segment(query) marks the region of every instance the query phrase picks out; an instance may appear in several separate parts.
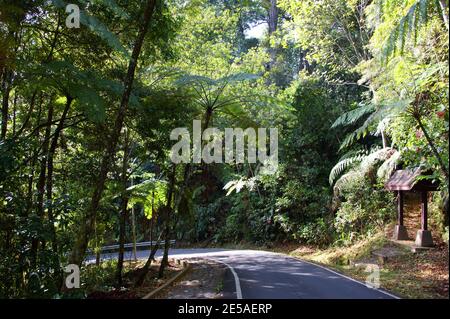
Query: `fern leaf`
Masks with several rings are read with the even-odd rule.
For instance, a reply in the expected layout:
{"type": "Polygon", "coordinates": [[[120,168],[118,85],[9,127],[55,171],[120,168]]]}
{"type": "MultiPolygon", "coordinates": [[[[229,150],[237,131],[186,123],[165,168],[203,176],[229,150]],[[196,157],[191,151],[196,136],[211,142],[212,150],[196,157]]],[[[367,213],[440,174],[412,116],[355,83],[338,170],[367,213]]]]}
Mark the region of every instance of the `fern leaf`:
{"type": "MultiPolygon", "coordinates": [[[[95,17],[90,15],[85,11],[80,9],[80,23],[87,27],[95,34],[105,41],[110,47],[122,53],[127,57],[129,55],[126,49],[124,48],[116,35],[110,31],[109,31],[107,27],[95,17]]],[[[66,1],[60,0],[51,0],[54,5],[59,8],[64,9],[67,5],[66,1]]]]}
{"type": "Polygon", "coordinates": [[[386,181],[393,173],[397,168],[401,155],[401,153],[397,151],[389,157],[379,168],[377,172],[377,177],[381,180],[382,180],[386,181]]]}
{"type": "Polygon", "coordinates": [[[411,101],[410,99],[397,101],[386,103],[386,104],[378,106],[376,111],[371,114],[370,115],[363,124],[363,125],[354,131],[347,135],[343,142],[341,143],[340,150],[343,150],[351,145],[357,140],[361,138],[366,136],[369,132],[372,126],[389,117],[395,116],[400,113],[404,111],[409,106],[411,101]]]}
{"type": "Polygon", "coordinates": [[[366,115],[371,113],[375,111],[375,108],[373,104],[359,104],[361,105],[357,108],[347,112],[337,118],[331,127],[331,128],[335,128],[341,126],[346,126],[351,125],[355,123],[366,115]]]}
{"type": "Polygon", "coordinates": [[[383,45],[382,53],[382,59],[384,63],[388,62],[390,57],[396,55],[400,48],[400,54],[403,54],[403,50],[407,39],[413,36],[414,44],[416,43],[418,31],[419,27],[427,23],[430,12],[441,7],[437,1],[418,0],[408,8],[406,15],[402,17],[386,39],[383,45]]]}
{"type": "Polygon", "coordinates": [[[336,164],[332,169],[329,176],[329,182],[332,186],[337,177],[341,175],[344,171],[355,164],[360,162],[364,159],[365,155],[361,154],[356,156],[350,157],[343,159],[336,164]]]}

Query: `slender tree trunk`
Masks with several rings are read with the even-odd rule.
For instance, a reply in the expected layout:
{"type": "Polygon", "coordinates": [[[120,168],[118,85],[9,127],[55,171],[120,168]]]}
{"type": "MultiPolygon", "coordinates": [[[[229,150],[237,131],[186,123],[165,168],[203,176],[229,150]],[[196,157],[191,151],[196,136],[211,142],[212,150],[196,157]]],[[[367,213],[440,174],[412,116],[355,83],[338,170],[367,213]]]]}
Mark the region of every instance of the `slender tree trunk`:
{"type": "Polygon", "coordinates": [[[161,236],[162,238],[162,233],[161,233],[158,238],[156,243],[153,247],[147,260],[146,263],[143,268],[142,268],[139,276],[135,283],[135,287],[140,287],[144,282],[155,256],[160,246],[161,236]]]}
{"type": "Polygon", "coordinates": [[[150,225],[150,234],[149,241],[152,242],[153,242],[153,229],[154,221],[155,215],[154,217],[155,212],[154,207],[154,202],[155,190],[153,187],[152,194],[151,210],[152,216],[151,214],[150,225]]]}
{"type": "Polygon", "coordinates": [[[122,287],[122,275],[124,258],[124,254],[125,248],[124,250],[125,239],[126,217],[126,210],[124,211],[122,205],[122,208],[120,212],[119,221],[119,251],[117,268],[116,273],[116,279],[118,288],[122,287]]]}
{"type": "MultiPolygon", "coordinates": [[[[279,10],[277,6],[277,0],[270,0],[270,6],[268,12],[268,30],[269,36],[271,36],[277,31],[278,25],[278,20],[279,10]]],[[[270,62],[269,69],[270,69],[275,65],[276,61],[277,49],[273,47],[269,48],[269,52],[271,60],[270,62]]]]}
{"type": "Polygon", "coordinates": [[[443,173],[447,181],[449,180],[449,174],[448,170],[443,161],[433,142],[421,120],[420,116],[415,116],[415,118],[425,137],[430,147],[440,166],[441,170],[443,173]]]}
{"type": "Polygon", "coordinates": [[[131,217],[132,231],[133,249],[133,257],[134,261],[137,261],[137,255],[136,230],[136,226],[135,213],[134,208],[131,208],[131,217]]]}
{"type": "Polygon", "coordinates": [[[278,18],[279,10],[277,6],[277,0],[270,0],[270,6],[268,12],[268,31],[270,35],[274,33],[277,29],[278,25],[278,18]]]}
{"type": "Polygon", "coordinates": [[[447,30],[449,30],[449,22],[448,9],[447,5],[446,0],[439,0],[439,4],[442,12],[442,18],[446,27],[447,30]]]}
{"type": "Polygon", "coordinates": [[[388,147],[387,146],[387,141],[386,136],[384,130],[381,130],[382,141],[383,147],[384,148],[388,147]]]}
{"type": "MultiPolygon", "coordinates": [[[[49,150],[47,158],[47,199],[49,203],[48,211],[48,215],[49,221],[53,224],[54,220],[52,203],[53,199],[52,195],[53,191],[53,182],[54,162],[54,158],[58,145],[59,139],[63,130],[66,119],[70,109],[73,98],[67,97],[66,103],[64,108],[63,113],[53,135],[53,138],[49,150]]],[[[52,239],[56,240],[56,236],[52,239]]],[[[52,249],[56,249],[55,245],[52,249]]]]}
{"type": "Polygon", "coordinates": [[[12,136],[14,136],[16,132],[16,126],[17,118],[16,120],[17,110],[17,97],[18,99],[17,91],[14,95],[13,104],[13,121],[12,136]]]}
{"type": "Polygon", "coordinates": [[[125,230],[126,217],[128,212],[127,208],[129,199],[126,190],[128,182],[128,170],[129,148],[129,133],[130,132],[126,131],[124,141],[124,153],[122,169],[122,188],[121,205],[121,209],[119,219],[119,252],[116,277],[117,281],[118,288],[122,287],[123,282],[122,278],[123,264],[124,260],[125,230]]]}
{"type": "Polygon", "coordinates": [[[37,90],[35,90],[32,95],[30,103],[30,107],[28,109],[27,115],[22,125],[14,135],[14,139],[18,138],[21,134],[27,127],[31,117],[34,111],[36,98],[37,94],[37,90]]]}
{"type": "Polygon", "coordinates": [[[64,110],[60,120],[55,130],[51,144],[48,152],[47,161],[47,185],[46,189],[48,206],[47,214],[49,222],[51,228],[52,244],[52,249],[56,259],[55,258],[54,268],[57,275],[57,279],[58,283],[57,287],[61,287],[62,283],[62,275],[60,267],[59,257],[58,253],[59,253],[55,226],[55,222],[53,210],[53,182],[54,162],[54,158],[60,136],[63,130],[65,121],[66,121],[73,99],[70,97],[66,97],[66,102],[64,110]]]}
{"type": "Polygon", "coordinates": [[[9,104],[9,98],[11,87],[11,80],[12,76],[11,72],[5,71],[4,76],[2,83],[2,93],[3,91],[2,98],[1,119],[1,125],[0,140],[5,140],[6,138],[8,122],[9,104]]]}
{"type": "MultiPolygon", "coordinates": [[[[45,131],[44,139],[42,149],[42,153],[43,155],[41,159],[40,170],[37,186],[37,214],[42,222],[44,215],[44,200],[46,180],[46,170],[47,156],[49,148],[49,143],[51,131],[51,123],[53,118],[53,114],[54,108],[51,100],[48,109],[47,122],[48,124],[45,131]]],[[[37,254],[39,242],[37,238],[33,238],[31,246],[31,267],[33,270],[36,266],[37,254]]]]}
{"type": "Polygon", "coordinates": [[[164,239],[165,240],[164,253],[161,263],[158,276],[161,278],[163,277],[165,268],[168,264],[168,258],[170,246],[170,233],[171,225],[170,221],[172,213],[172,201],[175,188],[175,182],[176,166],[174,163],[172,166],[172,170],[168,192],[167,197],[167,205],[165,210],[166,218],[165,222],[164,239]]]}
{"type": "Polygon", "coordinates": [[[140,27],[139,32],[134,45],[126,77],[124,81],[124,90],[111,135],[108,140],[104,156],[101,161],[101,166],[90,205],[86,213],[85,220],[80,226],[80,230],[69,259],[71,263],[80,265],[82,263],[92,231],[93,223],[103,193],[108,172],[115,153],[116,148],[128,107],[129,100],[134,80],[138,60],[144,40],[146,34],[154,11],[156,0],[148,0],[145,7],[143,22],[140,27]]]}

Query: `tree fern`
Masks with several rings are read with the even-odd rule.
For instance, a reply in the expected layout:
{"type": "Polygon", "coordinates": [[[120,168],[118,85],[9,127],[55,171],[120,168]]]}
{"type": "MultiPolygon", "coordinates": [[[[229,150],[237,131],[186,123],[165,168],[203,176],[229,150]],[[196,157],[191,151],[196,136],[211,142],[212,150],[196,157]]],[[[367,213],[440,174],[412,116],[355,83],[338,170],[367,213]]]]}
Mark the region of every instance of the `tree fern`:
{"type": "MultiPolygon", "coordinates": [[[[356,157],[349,158],[349,162],[353,159],[352,167],[357,162],[361,163],[358,166],[353,168],[339,178],[334,185],[334,190],[335,194],[339,194],[340,190],[344,184],[355,178],[362,176],[372,176],[376,169],[376,177],[382,178],[387,177],[395,169],[400,156],[399,152],[392,148],[388,147],[389,148],[376,149],[368,155],[363,155],[356,157]]],[[[344,167],[346,160],[337,163],[335,172],[337,172],[340,167],[344,167]]],[[[330,173],[330,179],[331,185],[335,177],[339,175],[335,173],[332,177],[330,173]]],[[[341,174],[345,168],[340,171],[341,174]]]]}
{"type": "MultiPolygon", "coordinates": [[[[82,111],[90,121],[97,122],[102,122],[106,117],[106,106],[105,95],[112,96],[119,96],[123,90],[123,84],[118,81],[104,78],[97,72],[81,70],[76,67],[69,61],[53,61],[25,70],[33,75],[34,82],[37,88],[44,89],[50,87],[57,88],[61,94],[70,96],[75,99],[74,105],[82,111]]],[[[132,97],[136,98],[132,93],[132,97]]]]}
{"type": "Polygon", "coordinates": [[[257,75],[245,73],[238,73],[233,75],[227,76],[217,79],[213,79],[205,76],[195,75],[191,75],[187,74],[180,77],[176,80],[175,84],[182,86],[183,85],[195,85],[206,84],[212,86],[221,86],[226,85],[230,83],[257,79],[258,77],[257,75]]]}
{"type": "MultiPolygon", "coordinates": [[[[348,134],[342,143],[341,142],[340,150],[347,148],[353,144],[357,140],[365,136],[369,133],[371,128],[375,125],[389,117],[395,116],[402,112],[406,110],[412,100],[409,99],[402,100],[393,102],[387,102],[373,107],[377,110],[375,112],[371,113],[361,126],[354,131],[348,134]]],[[[376,132],[376,126],[373,132],[376,132]]]]}
{"type": "MultiPolygon", "coordinates": [[[[398,53],[403,54],[404,47],[407,39],[412,36],[414,43],[416,43],[419,28],[427,22],[430,15],[435,12],[439,12],[443,18],[448,30],[448,23],[445,18],[447,13],[442,11],[442,6],[444,6],[444,10],[446,10],[445,5],[442,4],[440,0],[419,0],[410,6],[406,14],[402,17],[386,39],[382,51],[382,59],[386,62],[388,61],[389,57],[398,53]]],[[[388,5],[389,1],[379,1],[380,11],[382,12],[387,10],[383,7],[388,5]]]]}
{"type": "MultiPolygon", "coordinates": [[[[122,45],[120,41],[117,36],[113,33],[99,20],[95,17],[89,14],[84,10],[80,10],[80,23],[87,27],[94,33],[102,39],[112,48],[122,53],[126,56],[128,56],[128,52],[122,45]]],[[[107,5],[108,8],[112,8],[115,13],[124,17],[124,13],[120,13],[120,8],[116,5],[112,5],[116,2],[109,3],[106,1],[100,1],[102,4],[107,5]]],[[[68,3],[62,0],[51,0],[53,4],[57,7],[62,9],[66,7],[68,3]]]]}

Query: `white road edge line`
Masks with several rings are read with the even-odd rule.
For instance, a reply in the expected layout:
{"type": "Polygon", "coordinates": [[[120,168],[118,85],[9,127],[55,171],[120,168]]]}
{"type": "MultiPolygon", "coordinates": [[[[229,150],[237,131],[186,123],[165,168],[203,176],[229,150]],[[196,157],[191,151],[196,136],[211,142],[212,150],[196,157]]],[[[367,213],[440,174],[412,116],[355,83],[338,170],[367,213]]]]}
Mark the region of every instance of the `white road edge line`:
{"type": "MultiPolygon", "coordinates": [[[[352,278],[335,271],[332,270],[324,266],[315,263],[300,259],[295,258],[290,256],[284,255],[285,256],[290,259],[293,259],[300,262],[304,262],[311,265],[316,266],[339,276],[342,277],[371,289],[373,289],[381,293],[391,297],[395,299],[401,299],[401,298],[397,296],[378,288],[373,288],[367,287],[368,286],[364,283],[352,278]]],[[[284,254],[279,254],[282,255],[284,254]]]]}
{"type": "Polygon", "coordinates": [[[223,264],[228,267],[233,275],[235,283],[237,299],[243,299],[242,294],[241,286],[240,285],[240,281],[238,276],[236,272],[233,267],[232,267],[228,264],[224,262],[213,258],[207,257],[206,258],[223,264]]]}

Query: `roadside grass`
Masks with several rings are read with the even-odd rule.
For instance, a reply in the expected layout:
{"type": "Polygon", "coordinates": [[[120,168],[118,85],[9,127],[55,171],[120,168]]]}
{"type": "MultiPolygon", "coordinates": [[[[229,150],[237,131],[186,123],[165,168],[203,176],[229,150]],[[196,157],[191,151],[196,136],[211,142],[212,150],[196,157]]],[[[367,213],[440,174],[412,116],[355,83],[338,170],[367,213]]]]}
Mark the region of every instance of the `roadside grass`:
{"type": "MultiPolygon", "coordinates": [[[[379,265],[380,269],[380,282],[381,288],[390,291],[401,298],[420,299],[448,299],[448,258],[446,263],[444,256],[448,250],[448,246],[435,248],[439,251],[430,251],[417,254],[407,254],[400,256],[393,257],[390,261],[383,265],[379,265]]],[[[360,281],[365,282],[368,275],[364,267],[349,266],[334,264],[324,264],[328,267],[336,270],[360,281]]]]}
{"type": "Polygon", "coordinates": [[[309,247],[301,247],[288,253],[290,255],[294,257],[299,257],[314,262],[327,265],[349,265],[357,261],[371,258],[371,253],[373,250],[381,248],[388,244],[388,241],[382,232],[380,232],[369,238],[361,240],[350,246],[334,246],[324,249],[320,249],[309,247]]]}
{"type": "Polygon", "coordinates": [[[215,289],[215,292],[218,294],[222,292],[223,292],[224,288],[224,280],[223,277],[217,285],[215,289]]]}
{"type": "Polygon", "coordinates": [[[434,299],[449,298],[449,291],[448,244],[440,243],[433,249],[414,254],[404,246],[393,243],[386,238],[385,233],[381,232],[374,237],[360,241],[349,247],[331,247],[323,250],[299,248],[289,253],[290,256],[323,265],[365,283],[369,273],[365,271],[368,264],[377,265],[380,270],[380,287],[402,298],[421,299],[434,299]],[[393,248],[401,252],[397,255],[389,257],[386,262],[382,263],[371,255],[373,251],[380,249],[388,249],[393,248]]]}

